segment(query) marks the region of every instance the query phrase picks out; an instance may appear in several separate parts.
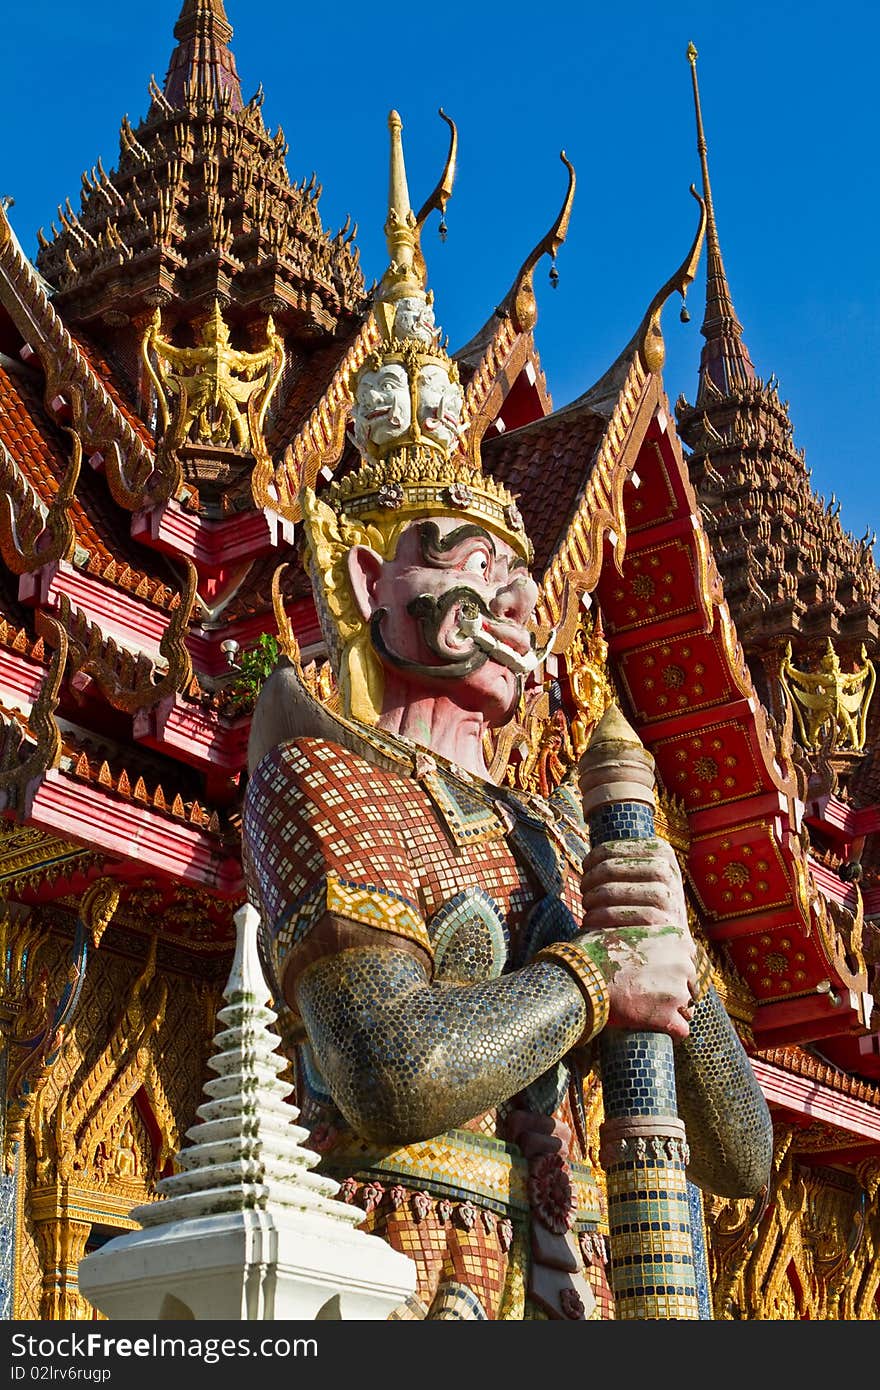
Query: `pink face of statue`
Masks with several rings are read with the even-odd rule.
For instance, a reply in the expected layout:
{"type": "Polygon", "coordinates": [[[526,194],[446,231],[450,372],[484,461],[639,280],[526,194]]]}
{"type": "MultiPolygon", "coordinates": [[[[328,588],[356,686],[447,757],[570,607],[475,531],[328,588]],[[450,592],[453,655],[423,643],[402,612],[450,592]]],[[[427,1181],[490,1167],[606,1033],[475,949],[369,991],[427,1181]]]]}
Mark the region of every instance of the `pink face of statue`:
{"type": "Polygon", "coordinates": [[[401,680],[407,685],[409,698],[443,694],[464,709],[479,712],[491,725],[502,723],[511,715],[523,680],[538,663],[533,634],[525,628],[534,611],[538,591],[522,559],[510,544],[465,517],[452,515],[411,522],[402,535],[393,560],[385,560],[366,546],[353,547],[349,560],[349,575],[362,616],[370,623],[373,644],[395,689],[401,680]]]}

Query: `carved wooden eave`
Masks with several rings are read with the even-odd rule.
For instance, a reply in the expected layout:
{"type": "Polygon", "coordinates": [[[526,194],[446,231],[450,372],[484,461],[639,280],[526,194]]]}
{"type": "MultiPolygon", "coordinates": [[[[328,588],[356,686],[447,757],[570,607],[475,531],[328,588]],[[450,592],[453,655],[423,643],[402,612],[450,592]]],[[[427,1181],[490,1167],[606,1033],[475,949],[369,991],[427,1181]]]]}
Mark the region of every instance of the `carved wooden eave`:
{"type": "MultiPolygon", "coordinates": [[[[150,598],[165,587],[159,577],[146,571],[142,561],[153,557],[138,554],[128,540],[129,520],[114,517],[115,508],[105,495],[104,483],[96,484],[87,470],[83,475],[81,434],[71,425],[64,424],[68,407],[61,407],[61,415],[49,413],[42,404],[40,374],[4,358],[0,367],[0,551],[9,571],[22,576],[64,559],[86,573],[98,575],[139,597],[150,598]]],[[[71,419],[82,414],[75,403],[71,419]]],[[[71,390],[74,403],[80,398],[71,390]]]]}
{"type": "Polygon", "coordinates": [[[136,512],[132,518],[131,531],[132,537],[153,549],[176,558],[189,558],[201,572],[217,571],[247,560],[252,561],[274,549],[272,532],[264,514],[260,512],[248,512],[221,520],[213,520],[186,510],[175,498],[166,503],[136,512]]]}
{"type": "Polygon", "coordinates": [[[815,1164],[844,1164],[851,1166],[865,1159],[875,1158],[880,1148],[880,1087],[875,1083],[849,1076],[800,1049],[776,1048],[752,1056],[752,1065],[765,1096],[777,1115],[785,1116],[796,1127],[794,1145],[800,1162],[815,1164]]]}
{"type": "Polygon", "coordinates": [[[42,637],[34,638],[25,627],[17,627],[0,615],[0,703],[20,709],[29,709],[35,701],[46,678],[46,654],[42,637]]]}
{"type": "Polygon", "coordinates": [[[50,768],[27,785],[23,814],[27,825],[86,847],[114,864],[114,874],[136,880],[151,874],[207,889],[223,899],[239,899],[243,889],[240,860],[235,852],[224,848],[218,836],[203,826],[162,811],[135,797],[133,789],[128,795],[60,768],[50,768]]]}
{"type": "MultiPolygon", "coordinates": [[[[66,680],[78,699],[98,699],[131,716],[134,741],[202,770],[215,793],[246,764],[247,718],[230,717],[210,706],[211,692],[202,688],[193,666],[210,683],[229,674],[229,664],[220,644],[231,637],[245,650],[254,645],[264,631],[275,629],[275,619],[261,611],[212,628],[191,624],[194,570],[183,600],[172,605],[170,614],[130,609],[73,569],[60,567],[44,591],[37,591],[36,626],[41,635],[35,643],[22,628],[15,632],[7,622],[0,630],[0,698],[28,712],[45,683],[45,667],[33,664],[56,646],[60,629],[66,636],[66,680]],[[82,597],[84,588],[91,611],[99,610],[102,621],[93,621],[69,596],[82,597]],[[10,646],[1,645],[6,634],[10,646]]],[[[294,601],[285,606],[305,652],[321,642],[321,633],[312,600],[294,601]]]]}
{"type": "MultiPolygon", "coordinates": [[[[54,560],[71,559],[76,547],[75,529],[68,508],[75,479],[74,468],[63,479],[52,505],[48,507],[4,442],[0,441],[0,555],[11,572],[20,575],[54,560]]],[[[77,460],[75,470],[77,474],[79,465],[77,460]]]]}
{"type": "Polygon", "coordinates": [[[164,753],[201,770],[212,781],[236,776],[246,765],[250,715],[228,720],[215,711],[186,700],[179,695],[170,695],[148,709],[139,710],[133,721],[133,736],[138,743],[164,753]]]}
{"type": "Polygon", "coordinates": [[[59,316],[44,289],[44,284],[25,256],[11,228],[4,209],[0,208],[0,304],[9,316],[30,354],[37,355],[45,378],[44,396],[49,412],[66,404],[75,408],[74,423],[88,457],[100,456],[114,501],[131,511],[143,506],[145,492],[158,501],[169,480],[155,479],[156,456],[144,441],[142,430],[135,428],[101,381],[85,354],[59,316]]]}
{"type": "Polygon", "coordinates": [[[90,662],[91,672],[108,695],[119,693],[124,709],[127,693],[141,692],[133,704],[161,698],[162,689],[155,690],[154,672],[161,666],[163,679],[173,680],[179,688],[185,688],[193,674],[184,639],[193,600],[192,582],[182,597],[168,588],[154,596],[163,602],[162,608],[140,599],[63,561],[23,577],[18,596],[23,603],[36,609],[36,624],[46,617],[58,617],[71,636],[71,663],[74,670],[90,662]]]}
{"type": "MultiPolygon", "coordinates": [[[[196,577],[195,567],[190,564],[183,595],[171,611],[161,631],[154,657],[145,652],[136,627],[123,628],[123,639],[133,640],[131,646],[123,645],[90,619],[82,609],[72,603],[68,592],[47,593],[37,615],[37,625],[46,641],[53,642],[58,626],[54,619],[45,624],[47,611],[56,611],[66,636],[70,666],[78,678],[88,677],[97,683],[104,696],[113,707],[130,713],[156,703],[168,693],[186,688],[193,676],[192,662],[186,644],[187,630],[195,599],[196,577]]],[[[118,625],[118,614],[110,619],[118,625]]],[[[88,591],[94,596],[93,584],[88,591]]]]}
{"type": "Polygon", "coordinates": [[[654,756],[662,785],[685,803],[690,832],[688,876],[703,928],[711,941],[718,942],[755,995],[754,1034],[759,1046],[868,1031],[872,999],[854,922],[836,915],[809,869],[801,793],[792,757],[790,731],[772,726],[755,691],[725,599],[659,377],[633,344],[596,387],[573,405],[485,447],[485,459],[491,471],[509,483],[511,461],[520,450],[534,458],[534,477],[519,499],[531,535],[531,515],[550,485],[553,461],[579,459],[583,472],[574,506],[544,569],[538,612],[542,627],[558,629],[554,652],[563,654],[579,623],[579,598],[592,594],[600,606],[611,666],[635,727],[654,756]],[[590,441],[586,458],[578,446],[579,433],[590,441]],[[605,427],[596,442],[597,418],[605,427]]]}

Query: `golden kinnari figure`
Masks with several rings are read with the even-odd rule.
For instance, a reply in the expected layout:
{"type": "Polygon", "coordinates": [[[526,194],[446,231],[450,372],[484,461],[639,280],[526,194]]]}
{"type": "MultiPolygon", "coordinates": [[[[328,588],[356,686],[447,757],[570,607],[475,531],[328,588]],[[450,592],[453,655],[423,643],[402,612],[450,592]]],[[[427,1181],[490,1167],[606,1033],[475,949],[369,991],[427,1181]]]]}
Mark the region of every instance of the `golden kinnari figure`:
{"type": "Polygon", "coordinates": [[[785,693],[791,701],[801,741],[806,748],[819,749],[824,731],[827,736],[833,729],[836,746],[862,752],[865,746],[867,713],[876,683],[876,668],[867,658],[865,646],[861,647],[861,664],[852,672],[844,672],[829,637],[826,649],[815,670],[810,672],[800,670],[792,663],[792,647],[789,641],[780,668],[780,682],[785,693]]]}
{"type": "Polygon", "coordinates": [[[218,300],[200,329],[198,345],[192,348],[177,347],[161,332],[161,312],[158,308],[142,342],[141,356],[155,388],[167,445],[173,449],[188,440],[216,447],[234,447],[242,452],[263,452],[262,428],[268,404],[280,378],[285,360],[283,341],[269,316],[266,327],[266,347],[257,352],[247,352],[231,347],[230,330],[223,317],[218,300]]]}

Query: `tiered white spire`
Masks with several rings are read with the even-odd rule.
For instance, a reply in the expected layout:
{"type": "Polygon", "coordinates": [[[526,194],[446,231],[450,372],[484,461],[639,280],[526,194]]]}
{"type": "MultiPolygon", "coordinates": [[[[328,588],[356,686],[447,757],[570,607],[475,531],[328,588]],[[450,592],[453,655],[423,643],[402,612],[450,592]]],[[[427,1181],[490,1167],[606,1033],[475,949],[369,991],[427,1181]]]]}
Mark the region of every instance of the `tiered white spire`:
{"type": "Polygon", "coordinates": [[[291,1088],[280,1076],[286,1065],[272,1026],[276,1020],[257,954],[257,910],[247,905],[236,914],[237,944],[210,1067],[217,1076],[204,1084],[206,1097],[187,1136],[191,1143],[177,1155],[174,1174],[156,1184],[160,1200],[136,1207],[130,1214],[143,1228],[112,1240],[79,1263],[80,1291],[110,1318],[142,1320],[191,1319],[385,1319],[415,1288],[415,1265],[381,1239],[355,1229],[364,1213],[335,1199],[337,1183],[313,1171],[319,1157],[302,1144],[309,1132],[295,1123],[299,1111],[287,1101],[291,1088]]]}
{"type": "Polygon", "coordinates": [[[197,1108],[198,1121],[186,1133],[192,1143],[177,1155],[175,1173],[156,1184],[163,1201],[137,1206],[130,1215],[146,1228],[217,1212],[281,1207],[322,1214],[353,1227],[363,1218],[359,1210],[333,1199],[339,1184],[312,1171],[320,1156],[303,1146],[309,1132],[295,1123],[299,1111],[287,1101],[292,1087],[280,1078],[288,1063],[278,1052],[279,1039],[273,1028],[277,1018],[259,962],[257,947],[258,912],[248,904],[236,913],[237,949],[218,1019],[225,1027],[214,1036],[215,1050],[208,1067],[218,1075],[202,1087],[208,1099],[197,1108]]]}

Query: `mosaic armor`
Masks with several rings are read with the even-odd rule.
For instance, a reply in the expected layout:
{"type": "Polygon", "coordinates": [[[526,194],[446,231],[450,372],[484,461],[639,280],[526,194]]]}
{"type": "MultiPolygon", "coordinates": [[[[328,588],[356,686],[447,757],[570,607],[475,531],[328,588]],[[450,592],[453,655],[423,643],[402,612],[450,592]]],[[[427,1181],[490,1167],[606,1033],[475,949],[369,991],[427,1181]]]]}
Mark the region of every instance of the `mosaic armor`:
{"type": "MultiPolygon", "coordinates": [[[[418,1289],[400,1317],[494,1318],[614,1316],[605,1270],[603,1197],[590,1154],[585,1099],[594,1083],[589,1041],[605,1021],[579,973],[580,955],[570,943],[581,927],[581,867],[589,846],[575,788],[565,784],[547,801],[481,781],[375,729],[365,731],[365,756],[324,738],[292,738],[263,757],[250,780],[244,812],[249,882],[263,919],[262,948],[268,973],[303,1027],[297,1060],[297,1102],[327,1171],[341,1182],[343,1199],[364,1207],[364,1229],[382,1234],[418,1265],[418,1289]]],[[[743,1120],[735,1102],[738,1062],[722,1070],[726,1091],[707,1107],[715,1121],[711,1147],[724,1152],[721,1115],[743,1120]]]]}

